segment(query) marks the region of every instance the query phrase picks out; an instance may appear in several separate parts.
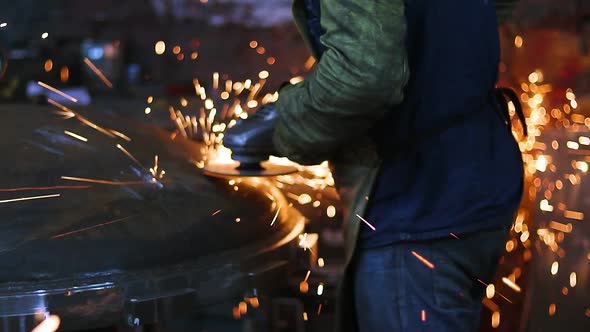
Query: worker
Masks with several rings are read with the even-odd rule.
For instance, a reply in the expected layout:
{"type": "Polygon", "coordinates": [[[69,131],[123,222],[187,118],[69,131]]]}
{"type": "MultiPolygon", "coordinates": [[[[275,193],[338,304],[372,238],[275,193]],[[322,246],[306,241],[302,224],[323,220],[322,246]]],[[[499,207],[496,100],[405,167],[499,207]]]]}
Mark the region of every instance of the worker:
{"type": "Polygon", "coordinates": [[[499,25],[511,12],[517,0],[293,0],[294,18],[317,63],[314,72],[302,82],[281,88],[277,103],[265,106],[259,115],[240,122],[226,133],[226,140],[230,146],[240,146],[249,151],[265,151],[305,164],[316,164],[328,159],[345,210],[346,266],[339,299],[336,331],[387,332],[477,332],[485,284],[492,280],[523,191],[523,165],[520,152],[512,133],[507,101],[512,101],[526,133],[522,111],[513,90],[496,89],[500,60],[499,25]]]}

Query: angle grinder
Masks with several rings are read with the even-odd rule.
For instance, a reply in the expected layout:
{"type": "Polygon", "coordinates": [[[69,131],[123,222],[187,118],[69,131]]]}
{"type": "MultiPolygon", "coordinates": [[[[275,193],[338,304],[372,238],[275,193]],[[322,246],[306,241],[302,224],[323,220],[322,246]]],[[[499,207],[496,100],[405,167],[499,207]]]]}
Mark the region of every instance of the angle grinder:
{"type": "Polygon", "coordinates": [[[278,116],[274,102],[261,106],[254,115],[247,119],[241,119],[232,127],[225,131],[224,136],[223,145],[232,151],[232,163],[210,161],[204,168],[205,175],[220,177],[233,176],[251,176],[258,177],[284,175],[297,172],[297,168],[291,166],[275,164],[268,161],[270,156],[278,154],[273,144],[272,137],[276,120],[278,116]]]}

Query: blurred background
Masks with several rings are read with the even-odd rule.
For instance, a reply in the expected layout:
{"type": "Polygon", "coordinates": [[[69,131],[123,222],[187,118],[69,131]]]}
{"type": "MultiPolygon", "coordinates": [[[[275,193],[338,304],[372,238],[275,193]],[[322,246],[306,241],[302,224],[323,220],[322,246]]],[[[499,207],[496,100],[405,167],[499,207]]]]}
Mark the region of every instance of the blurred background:
{"type": "MultiPolygon", "coordinates": [[[[201,86],[232,92],[260,83],[255,93],[270,100],[281,83],[304,76],[313,69],[314,63],[291,20],[290,0],[109,0],[79,1],[1,0],[0,6],[0,50],[4,55],[0,85],[0,99],[5,117],[12,105],[46,105],[47,92],[37,82],[42,82],[76,97],[81,105],[97,112],[113,109],[133,121],[155,125],[177,135],[186,136],[186,125],[170,120],[170,108],[189,114],[197,111],[206,101],[198,91],[201,86]]],[[[480,331],[529,332],[560,331],[590,331],[590,225],[586,216],[590,213],[590,186],[586,183],[590,150],[590,2],[585,0],[522,0],[512,19],[501,28],[502,43],[501,84],[516,89],[526,110],[530,135],[527,139],[516,129],[526,165],[526,191],[494,284],[487,285],[480,331]]],[[[290,305],[276,317],[276,331],[327,331],[331,325],[335,288],[342,269],[341,254],[340,209],[329,181],[319,188],[311,186],[286,192],[287,199],[309,219],[306,231],[317,235],[316,251],[280,291],[280,298],[290,305]]],[[[209,315],[180,322],[169,331],[252,331],[248,316],[237,306],[227,315],[209,315]]],[[[231,99],[221,92],[215,101],[226,105],[231,99]]],[[[248,102],[244,108],[253,110],[260,104],[248,102]]]]}

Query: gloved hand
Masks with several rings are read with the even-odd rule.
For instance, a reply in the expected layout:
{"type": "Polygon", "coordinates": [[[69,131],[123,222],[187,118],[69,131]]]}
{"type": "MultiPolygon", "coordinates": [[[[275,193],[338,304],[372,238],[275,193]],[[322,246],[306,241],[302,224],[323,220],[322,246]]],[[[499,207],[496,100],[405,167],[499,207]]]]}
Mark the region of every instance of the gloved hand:
{"type": "Polygon", "coordinates": [[[273,141],[273,135],[275,124],[278,116],[274,102],[261,106],[256,113],[247,119],[239,119],[235,125],[225,131],[224,136],[223,145],[232,151],[232,159],[238,161],[243,164],[257,164],[262,161],[267,160],[270,155],[277,155],[278,152],[274,146],[273,141]]]}

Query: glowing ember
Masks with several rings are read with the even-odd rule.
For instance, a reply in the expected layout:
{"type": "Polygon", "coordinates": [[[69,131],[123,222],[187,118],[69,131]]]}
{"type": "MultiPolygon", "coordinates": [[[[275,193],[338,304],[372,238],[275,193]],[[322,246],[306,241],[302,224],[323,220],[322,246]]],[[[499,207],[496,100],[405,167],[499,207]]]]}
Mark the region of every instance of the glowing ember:
{"type": "Polygon", "coordinates": [[[297,200],[299,204],[304,205],[310,203],[312,200],[311,196],[307,194],[301,194],[303,195],[299,195],[297,200]]]}
{"type": "Polygon", "coordinates": [[[8,203],[15,202],[32,200],[45,199],[59,197],[62,195],[60,194],[52,194],[48,195],[36,196],[26,197],[14,198],[12,199],[0,200],[0,203],[8,203]]]}
{"type": "Polygon", "coordinates": [[[324,288],[324,284],[322,283],[320,283],[317,288],[317,295],[320,296],[323,294],[324,288]]]}
{"type": "Polygon", "coordinates": [[[83,228],[56,235],[51,237],[53,239],[60,238],[78,233],[101,227],[105,226],[122,221],[130,219],[131,218],[135,216],[129,216],[127,217],[121,218],[106,222],[95,225],[88,227],[83,228]]]}
{"type": "Polygon", "coordinates": [[[247,312],[247,303],[243,301],[241,301],[238,306],[239,310],[241,315],[245,315],[247,312]]]}
{"type": "Polygon", "coordinates": [[[299,246],[305,248],[305,246],[304,246],[306,242],[307,236],[309,234],[305,233],[300,237],[300,239],[299,246]]]}
{"type": "Polygon", "coordinates": [[[570,285],[572,288],[576,286],[577,282],[577,276],[575,272],[572,272],[570,275],[570,285]]]}
{"type": "Polygon", "coordinates": [[[492,299],[494,297],[495,293],[495,286],[493,284],[489,284],[486,288],[486,296],[488,299],[492,299]]]}
{"type": "Polygon", "coordinates": [[[133,155],[122,146],[120,144],[116,144],[116,147],[120,150],[132,160],[138,165],[143,168],[145,168],[133,155]]]}
{"type": "Polygon", "coordinates": [[[165,52],[166,48],[166,45],[164,41],[157,41],[154,46],[154,50],[157,55],[161,55],[165,52]]]}
{"type": "Polygon", "coordinates": [[[374,226],[372,225],[366,220],[362,217],[360,215],[356,214],[356,216],[360,219],[370,228],[374,231],[376,230],[374,226]]]}
{"type": "Polygon", "coordinates": [[[554,208],[553,206],[549,204],[548,200],[545,199],[540,202],[540,209],[543,211],[552,212],[554,208]]]}
{"type": "Polygon", "coordinates": [[[330,218],[331,218],[335,217],[336,213],[336,208],[333,206],[331,205],[327,207],[326,211],[326,215],[330,218]]]}
{"type": "Polygon", "coordinates": [[[521,292],[521,288],[515,283],[511,280],[507,278],[503,277],[502,280],[503,282],[515,291],[517,292],[521,292]]]}
{"type": "Polygon", "coordinates": [[[583,220],[584,218],[584,214],[581,212],[566,210],[564,213],[564,217],[566,218],[578,220],[583,220]]]}
{"type": "Polygon", "coordinates": [[[151,184],[150,182],[142,181],[114,181],[95,179],[84,178],[65,176],[60,177],[65,180],[77,181],[84,182],[101,184],[112,185],[136,185],[151,184]]]}
{"type": "Polygon", "coordinates": [[[318,266],[320,267],[324,267],[325,263],[324,259],[320,257],[318,260],[318,266]]]}
{"type": "Polygon", "coordinates": [[[238,307],[234,307],[232,311],[233,316],[236,320],[241,318],[240,312],[238,307]]]}
{"type": "MultiPolygon", "coordinates": [[[[103,128],[99,126],[77,113],[63,105],[49,98],[48,98],[47,102],[61,109],[64,115],[68,118],[72,117],[76,117],[79,121],[86,125],[87,125],[96,130],[112,138],[116,137],[114,133],[117,133],[123,136],[125,136],[113,130],[108,130],[103,128]]],[[[130,141],[127,137],[126,139],[130,141]]]]}
{"type": "Polygon", "coordinates": [[[81,141],[86,142],[88,141],[88,139],[82,136],[66,130],[64,132],[65,134],[75,138],[81,141]]]}
{"type": "Polygon", "coordinates": [[[518,48],[524,47],[523,46],[524,41],[523,38],[521,36],[516,36],[514,42],[515,46],[518,48]]]}
{"type": "Polygon", "coordinates": [[[65,98],[75,103],[79,102],[78,101],[77,99],[55,88],[47,84],[40,81],[38,81],[37,84],[44,88],[49,90],[60,95],[65,98]]]}
{"type": "Polygon", "coordinates": [[[559,263],[556,261],[552,263],[551,268],[551,273],[552,275],[556,275],[558,272],[559,267],[559,263]]]}
{"type": "Polygon", "coordinates": [[[84,60],[85,64],[96,74],[107,87],[112,88],[113,88],[113,85],[106,77],[89,59],[85,57],[84,60]]]}
{"type": "Polygon", "coordinates": [[[9,192],[28,191],[46,190],[65,189],[84,189],[92,187],[88,185],[74,186],[68,186],[62,185],[60,186],[36,187],[31,187],[9,188],[0,188],[0,192],[9,192]]]}
{"type": "Polygon", "coordinates": [[[50,72],[53,68],[53,61],[51,59],[47,59],[44,64],[44,69],[46,72],[50,72]]]}
{"type": "Polygon", "coordinates": [[[158,155],[155,155],[154,158],[154,166],[151,168],[149,170],[153,177],[153,180],[156,181],[158,177],[158,179],[162,179],[166,173],[164,170],[159,168],[159,160],[158,155]]]}
{"type": "Polygon", "coordinates": [[[270,76],[268,71],[261,71],[259,74],[259,78],[262,79],[266,79],[270,76]]]}
{"type": "Polygon", "coordinates": [[[304,294],[309,292],[309,285],[306,281],[302,281],[301,283],[300,281],[299,288],[300,292],[304,294]]]}
{"type": "Polygon", "coordinates": [[[257,297],[253,297],[255,298],[250,299],[250,305],[254,308],[258,308],[260,305],[259,301],[257,297]]]}
{"type": "Polygon", "coordinates": [[[565,224],[554,221],[551,221],[549,225],[549,227],[553,228],[554,229],[565,233],[569,233],[571,232],[573,227],[571,223],[565,224]]]}
{"type": "Polygon", "coordinates": [[[273,226],[275,222],[276,221],[280,211],[281,207],[280,206],[277,210],[277,211],[270,225],[271,226],[273,226]]]}
{"type": "Polygon", "coordinates": [[[31,332],[56,332],[59,327],[61,322],[59,316],[55,315],[50,315],[32,330],[31,332]]]}
{"type": "Polygon", "coordinates": [[[432,269],[436,268],[435,267],[435,265],[419,254],[417,252],[413,251],[412,250],[412,254],[425,265],[429,268],[432,269]]]}
{"type": "MultiPolygon", "coordinates": [[[[499,295],[501,297],[505,300],[510,303],[514,303],[512,301],[497,291],[495,291],[495,294],[499,295]]],[[[487,287],[489,286],[489,285],[480,279],[477,279],[478,282],[487,287]]],[[[485,301],[484,302],[485,304],[485,301]]]]}
{"type": "Polygon", "coordinates": [[[497,328],[500,324],[500,313],[501,312],[497,311],[492,314],[492,320],[491,324],[493,328],[497,328]]]}

